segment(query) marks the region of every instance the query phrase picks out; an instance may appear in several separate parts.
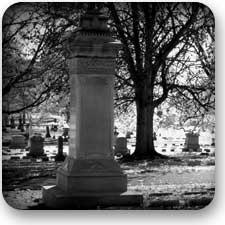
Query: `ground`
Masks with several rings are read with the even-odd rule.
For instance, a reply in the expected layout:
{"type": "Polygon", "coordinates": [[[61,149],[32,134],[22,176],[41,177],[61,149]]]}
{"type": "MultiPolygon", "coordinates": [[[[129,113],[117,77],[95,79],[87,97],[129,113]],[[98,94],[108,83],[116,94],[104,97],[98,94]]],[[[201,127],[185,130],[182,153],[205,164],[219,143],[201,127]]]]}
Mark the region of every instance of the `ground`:
{"type": "MultiPolygon", "coordinates": [[[[143,194],[144,200],[142,207],[109,207],[106,209],[199,209],[209,204],[213,198],[215,190],[215,159],[214,154],[206,155],[198,153],[185,153],[177,157],[172,157],[167,160],[159,160],[149,161],[145,160],[126,163],[120,163],[121,167],[128,176],[128,190],[134,192],[143,194]]],[[[8,204],[17,209],[42,209],[42,186],[55,184],[55,180],[56,168],[62,163],[52,161],[44,162],[37,160],[21,159],[23,160],[3,160],[3,195],[8,204]]]]}
{"type": "MultiPolygon", "coordinates": [[[[185,138],[180,132],[176,133],[171,133],[167,128],[164,133],[162,132],[155,142],[156,149],[159,153],[167,155],[169,159],[156,159],[151,161],[147,160],[128,162],[123,162],[118,159],[116,159],[125,173],[128,175],[128,191],[140,193],[145,198],[142,207],[116,207],[116,209],[199,209],[209,204],[213,198],[215,190],[215,148],[212,144],[212,137],[211,133],[206,134],[202,133],[199,138],[200,147],[196,152],[192,151],[186,152],[183,151],[185,138]]],[[[42,209],[42,186],[49,185],[54,185],[56,180],[56,169],[63,163],[53,161],[57,153],[57,137],[63,133],[62,129],[54,133],[56,139],[46,139],[44,143],[44,151],[50,161],[43,161],[40,159],[25,159],[29,149],[11,149],[6,145],[13,134],[19,134],[17,129],[10,129],[7,133],[3,133],[2,164],[3,184],[3,195],[8,204],[17,209],[42,209]]],[[[135,139],[131,137],[128,141],[127,146],[131,153],[135,150],[135,139]]],[[[63,150],[64,154],[68,154],[68,142],[64,142],[63,150]]],[[[37,131],[45,135],[45,126],[37,131]]],[[[111,207],[107,209],[115,209],[115,207],[111,207]]]]}

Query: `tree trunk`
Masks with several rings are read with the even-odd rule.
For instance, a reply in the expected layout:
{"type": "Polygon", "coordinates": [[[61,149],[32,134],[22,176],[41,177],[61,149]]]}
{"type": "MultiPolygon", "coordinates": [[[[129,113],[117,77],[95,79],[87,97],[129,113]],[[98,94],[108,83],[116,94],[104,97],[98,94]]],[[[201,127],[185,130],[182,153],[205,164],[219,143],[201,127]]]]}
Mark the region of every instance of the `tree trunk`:
{"type": "Polygon", "coordinates": [[[139,86],[136,90],[136,101],[137,117],[136,138],[136,146],[135,151],[133,155],[137,158],[154,158],[154,157],[159,155],[155,150],[154,146],[153,137],[153,117],[154,113],[153,98],[153,94],[151,89],[147,88],[147,84],[143,82],[143,84],[139,86]]]}

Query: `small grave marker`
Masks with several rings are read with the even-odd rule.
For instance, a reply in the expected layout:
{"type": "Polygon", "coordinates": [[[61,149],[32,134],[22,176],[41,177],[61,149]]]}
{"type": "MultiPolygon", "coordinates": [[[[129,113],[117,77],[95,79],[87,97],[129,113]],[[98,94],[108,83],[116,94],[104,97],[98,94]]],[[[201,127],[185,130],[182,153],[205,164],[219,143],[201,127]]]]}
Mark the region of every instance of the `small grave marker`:
{"type": "Polygon", "coordinates": [[[116,139],[116,144],[114,153],[115,155],[118,154],[126,155],[129,154],[129,149],[127,147],[127,139],[124,137],[120,137],[116,139]]]}
{"type": "Polygon", "coordinates": [[[55,161],[64,161],[65,157],[63,154],[63,139],[60,135],[58,138],[58,152],[56,156],[55,157],[55,161]]]}
{"type": "Polygon", "coordinates": [[[34,134],[30,139],[30,151],[28,155],[34,157],[44,156],[44,147],[43,149],[44,138],[40,135],[42,134],[34,134]]]}
{"type": "Polygon", "coordinates": [[[12,135],[12,140],[10,144],[10,148],[14,149],[25,148],[26,144],[25,137],[22,135],[12,135]]]}

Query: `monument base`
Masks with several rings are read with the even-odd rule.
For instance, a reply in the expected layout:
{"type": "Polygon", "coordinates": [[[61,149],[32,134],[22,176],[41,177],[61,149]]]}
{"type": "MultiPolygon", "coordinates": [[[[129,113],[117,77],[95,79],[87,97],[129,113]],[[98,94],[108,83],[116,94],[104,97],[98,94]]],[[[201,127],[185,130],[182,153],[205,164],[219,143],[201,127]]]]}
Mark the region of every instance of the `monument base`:
{"type": "Polygon", "coordinates": [[[117,193],[119,194],[127,191],[127,177],[122,171],[117,162],[112,159],[75,159],[71,157],[67,157],[64,162],[62,166],[58,168],[57,173],[56,186],[67,193],[81,193],[79,192],[88,193],[117,193]]]}
{"type": "Polygon", "coordinates": [[[51,209],[93,209],[110,207],[115,206],[141,206],[143,202],[143,196],[139,194],[135,194],[127,192],[121,194],[115,193],[96,193],[92,194],[88,193],[78,193],[74,194],[63,191],[56,186],[43,186],[43,200],[46,208],[51,209]]]}

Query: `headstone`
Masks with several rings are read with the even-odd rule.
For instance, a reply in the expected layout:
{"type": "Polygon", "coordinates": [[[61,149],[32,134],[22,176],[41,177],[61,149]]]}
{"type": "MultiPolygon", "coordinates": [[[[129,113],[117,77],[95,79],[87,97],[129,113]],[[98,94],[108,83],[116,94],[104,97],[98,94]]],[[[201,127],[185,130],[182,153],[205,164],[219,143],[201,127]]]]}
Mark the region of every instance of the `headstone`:
{"type": "Polygon", "coordinates": [[[205,152],[201,152],[200,155],[203,156],[209,156],[209,153],[205,152]]]}
{"type": "Polygon", "coordinates": [[[12,140],[11,138],[7,138],[3,136],[2,139],[2,146],[9,147],[10,147],[12,140]]]}
{"type": "Polygon", "coordinates": [[[2,132],[7,132],[7,128],[4,126],[2,126],[2,132]]]}
{"type": "Polygon", "coordinates": [[[62,133],[63,141],[67,142],[69,137],[69,127],[64,127],[63,130],[63,135],[62,133]]]}
{"type": "Polygon", "coordinates": [[[56,123],[57,123],[57,121],[54,117],[54,124],[52,124],[51,130],[55,132],[58,130],[58,127],[56,123]]]}
{"type": "Polygon", "coordinates": [[[130,153],[128,148],[127,147],[127,139],[124,137],[120,137],[116,139],[116,143],[114,153],[116,156],[117,154],[128,155],[130,153]]]}
{"type": "Polygon", "coordinates": [[[8,114],[2,113],[2,129],[5,130],[7,129],[5,128],[9,126],[9,121],[8,114]]]}
{"type": "Polygon", "coordinates": [[[205,152],[210,153],[210,149],[204,149],[205,152]]]}
{"type": "Polygon", "coordinates": [[[98,206],[129,205],[140,205],[143,199],[142,195],[127,194],[127,177],[122,171],[119,165],[114,159],[112,148],[113,128],[113,88],[115,68],[115,59],[118,49],[121,45],[113,39],[107,25],[107,18],[95,10],[92,10],[82,16],[80,20],[80,25],[72,34],[68,41],[67,47],[69,55],[68,63],[71,81],[70,120],[70,129],[69,154],[62,166],[58,168],[57,173],[56,186],[52,187],[43,187],[43,201],[47,207],[63,209],[68,208],[97,208],[98,206]]]}
{"type": "Polygon", "coordinates": [[[215,138],[210,139],[212,140],[211,146],[215,146],[215,138]]]}
{"type": "Polygon", "coordinates": [[[13,160],[20,160],[20,157],[18,156],[11,156],[10,159],[13,160]]]}
{"type": "Polygon", "coordinates": [[[198,149],[199,149],[200,145],[199,144],[199,134],[191,133],[187,133],[186,136],[184,147],[186,149],[192,150],[195,151],[198,149]]]}
{"type": "Polygon", "coordinates": [[[12,135],[12,140],[10,144],[10,148],[13,149],[25,148],[26,144],[25,137],[22,135],[12,135]]]}
{"type": "Polygon", "coordinates": [[[194,150],[196,152],[202,152],[202,150],[199,146],[199,148],[194,150]]]}
{"type": "Polygon", "coordinates": [[[25,134],[24,134],[27,140],[28,138],[29,140],[29,123],[25,124],[25,134]]]}
{"type": "Polygon", "coordinates": [[[28,155],[34,157],[44,156],[44,138],[40,135],[42,134],[39,134],[35,133],[30,139],[30,151],[28,155]]]}
{"type": "Polygon", "coordinates": [[[68,137],[69,133],[69,128],[63,128],[63,136],[68,137]]]}
{"type": "Polygon", "coordinates": [[[157,136],[155,131],[153,134],[153,140],[157,140],[157,136]]]}
{"type": "Polygon", "coordinates": [[[28,129],[29,137],[31,137],[34,133],[32,125],[32,121],[31,120],[28,124],[28,129]]]}
{"type": "Polygon", "coordinates": [[[63,154],[63,139],[60,135],[58,138],[58,152],[55,158],[55,161],[64,161],[65,157],[63,154]]]}
{"type": "Polygon", "coordinates": [[[118,134],[120,133],[116,131],[118,130],[116,129],[118,128],[114,127],[114,131],[113,140],[113,146],[115,147],[118,134]]]}
{"type": "Polygon", "coordinates": [[[46,126],[46,133],[45,137],[47,138],[51,138],[49,127],[50,126],[46,126]]]}
{"type": "Polygon", "coordinates": [[[128,131],[126,133],[126,137],[127,139],[131,138],[131,136],[132,132],[128,131]]]}
{"type": "Polygon", "coordinates": [[[22,122],[22,118],[20,116],[19,120],[19,124],[17,128],[17,129],[22,131],[23,132],[24,131],[24,127],[22,122]]]}
{"type": "Polygon", "coordinates": [[[189,152],[189,149],[185,148],[182,148],[182,152],[189,152]]]}
{"type": "Polygon", "coordinates": [[[13,115],[10,119],[10,126],[11,128],[15,128],[15,121],[13,115]]]}

